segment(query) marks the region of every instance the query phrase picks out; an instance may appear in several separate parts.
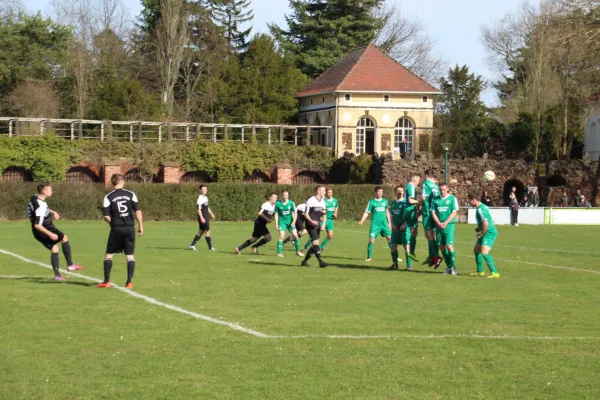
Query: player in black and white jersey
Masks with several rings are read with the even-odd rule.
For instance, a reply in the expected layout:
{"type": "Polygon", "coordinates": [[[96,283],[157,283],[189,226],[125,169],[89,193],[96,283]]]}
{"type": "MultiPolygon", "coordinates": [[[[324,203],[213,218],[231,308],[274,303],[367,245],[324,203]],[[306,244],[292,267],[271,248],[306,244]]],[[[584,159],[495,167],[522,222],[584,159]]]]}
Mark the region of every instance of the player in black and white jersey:
{"type": "Polygon", "coordinates": [[[255,243],[252,247],[253,254],[258,254],[258,247],[263,246],[271,240],[271,236],[267,226],[268,223],[272,222],[274,215],[274,207],[277,200],[277,193],[271,193],[267,202],[263,203],[258,213],[258,217],[255,219],[253,232],[251,238],[239,246],[234,249],[235,253],[240,254],[243,249],[255,243]],[[262,239],[256,243],[255,242],[262,237],[262,239]]]}
{"type": "Polygon", "coordinates": [[[199,241],[203,234],[205,235],[205,239],[209,250],[213,251],[217,250],[212,246],[212,242],[210,228],[210,219],[215,220],[215,216],[209,206],[208,198],[207,197],[208,189],[206,185],[200,185],[200,194],[196,203],[199,227],[199,231],[194,238],[191,244],[188,248],[191,250],[196,251],[195,245],[199,241]]]}
{"type": "Polygon", "coordinates": [[[110,275],[112,267],[113,255],[123,252],[126,256],[127,262],[127,275],[126,288],[132,288],[132,279],[135,268],[135,260],[134,256],[135,244],[135,218],[138,222],[138,236],[143,236],[143,224],[142,215],[137,197],[133,192],[123,189],[125,181],[124,176],[120,174],[113,174],[111,180],[114,190],[104,197],[103,206],[103,213],[105,221],[110,224],[111,229],[109,234],[104,261],[104,281],[96,286],[99,288],[108,288],[111,286],[110,279],[110,275]]]}
{"type": "Polygon", "coordinates": [[[321,259],[320,239],[320,232],[326,229],[326,205],[324,199],[326,192],[325,186],[318,185],[316,188],[315,196],[311,197],[305,204],[306,208],[304,214],[307,232],[312,240],[312,245],[301,264],[303,266],[308,266],[308,260],[314,255],[318,258],[321,269],[329,265],[321,259]]]}
{"type": "Polygon", "coordinates": [[[296,254],[303,257],[304,255],[300,250],[300,238],[306,234],[307,232],[305,225],[305,220],[304,215],[306,207],[305,203],[296,206],[296,211],[297,215],[295,227],[296,227],[296,232],[298,236],[298,239],[296,239],[291,235],[286,238],[283,242],[283,244],[290,242],[295,245],[296,250],[296,254]]]}
{"type": "Polygon", "coordinates": [[[51,263],[54,273],[54,280],[59,281],[63,281],[67,279],[60,275],[59,266],[59,252],[58,243],[61,243],[63,254],[66,260],[68,270],[71,271],[83,269],[80,265],[75,265],[72,260],[71,250],[68,237],[55,227],[53,220],[58,220],[60,217],[56,211],[50,209],[45,200],[53,195],[53,190],[50,183],[44,182],[37,185],[38,194],[33,196],[30,201],[27,208],[27,213],[32,225],[33,237],[51,251],[51,263]]]}

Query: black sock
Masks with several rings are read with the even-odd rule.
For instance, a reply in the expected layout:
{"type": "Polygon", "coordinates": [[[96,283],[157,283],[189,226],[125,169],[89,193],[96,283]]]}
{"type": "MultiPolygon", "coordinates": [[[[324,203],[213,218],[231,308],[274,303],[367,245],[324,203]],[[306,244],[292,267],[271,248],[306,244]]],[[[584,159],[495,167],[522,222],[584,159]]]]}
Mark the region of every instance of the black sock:
{"type": "Polygon", "coordinates": [[[132,278],[134,274],[135,266],[135,260],[133,260],[127,262],[127,280],[126,284],[131,283],[132,278]]]}
{"type": "Polygon", "coordinates": [[[248,240],[238,247],[238,251],[239,249],[240,251],[249,246],[253,243],[252,239],[250,239],[248,240]]]}
{"type": "Polygon", "coordinates": [[[262,238],[258,243],[253,246],[253,248],[257,248],[264,245],[268,243],[268,242],[269,241],[264,238],[262,238]]]}
{"type": "Polygon", "coordinates": [[[321,250],[319,245],[313,245],[311,249],[313,253],[316,256],[320,263],[322,263],[323,262],[321,258],[321,250]]]}
{"type": "Polygon", "coordinates": [[[51,253],[51,263],[55,276],[60,276],[59,267],[59,257],[58,253],[51,253]]]}
{"type": "Polygon", "coordinates": [[[313,247],[309,248],[307,252],[306,253],[305,257],[304,262],[308,262],[312,256],[313,250],[314,245],[313,247]]]}
{"type": "Polygon", "coordinates": [[[283,244],[285,244],[291,241],[291,236],[288,236],[285,240],[284,238],[283,244]]]}
{"type": "Polygon", "coordinates": [[[208,246],[209,251],[211,248],[212,250],[212,241],[211,237],[206,236],[205,239],[208,246]]]}
{"type": "Polygon", "coordinates": [[[195,246],[198,241],[200,240],[201,236],[202,235],[196,234],[191,244],[191,246],[195,246]]]}
{"type": "Polygon", "coordinates": [[[110,282],[110,275],[112,267],[112,259],[105,259],[104,262],[104,283],[106,283],[110,282]]]}
{"type": "Polygon", "coordinates": [[[69,266],[73,265],[71,252],[71,248],[69,243],[68,241],[63,243],[62,242],[62,246],[63,254],[66,260],[67,266],[69,266]]]}

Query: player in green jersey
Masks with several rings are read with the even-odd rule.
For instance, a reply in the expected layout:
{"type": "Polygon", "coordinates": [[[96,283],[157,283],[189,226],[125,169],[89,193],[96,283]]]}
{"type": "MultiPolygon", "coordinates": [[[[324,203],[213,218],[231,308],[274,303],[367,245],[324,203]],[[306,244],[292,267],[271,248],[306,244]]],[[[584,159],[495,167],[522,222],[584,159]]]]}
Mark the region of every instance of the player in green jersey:
{"type": "Polygon", "coordinates": [[[492,274],[486,278],[499,278],[500,276],[495,267],[494,261],[491,255],[489,254],[497,237],[497,231],[492,220],[488,207],[481,203],[476,193],[469,193],[469,200],[471,205],[477,209],[476,214],[477,226],[476,230],[477,234],[477,242],[474,248],[476,262],[477,272],[470,274],[473,276],[484,276],[483,265],[484,258],[492,274]]]}
{"type": "MultiPolygon", "coordinates": [[[[405,235],[405,243],[408,243],[408,247],[409,251],[406,255],[406,257],[414,261],[418,261],[415,255],[416,245],[416,240],[418,233],[418,207],[421,201],[418,197],[417,190],[420,180],[420,176],[414,173],[411,177],[411,181],[407,184],[405,192],[405,199],[404,218],[406,226],[405,235]]],[[[408,266],[407,270],[412,270],[412,267],[408,266]]]]}
{"type": "Polygon", "coordinates": [[[323,250],[328,243],[333,238],[334,234],[334,219],[337,219],[339,207],[338,200],[333,197],[333,188],[327,188],[326,192],[326,196],[324,200],[326,205],[326,225],[325,229],[327,233],[327,237],[323,241],[321,244],[321,250],[323,250]]]}
{"type": "Polygon", "coordinates": [[[371,261],[372,252],[375,240],[379,235],[385,237],[389,245],[391,240],[391,224],[388,203],[387,199],[383,198],[383,188],[378,185],[375,189],[375,194],[374,198],[370,200],[362,217],[359,223],[361,227],[370,214],[372,214],[369,237],[369,242],[367,250],[367,257],[366,261],[371,261]]]}
{"type": "Polygon", "coordinates": [[[424,263],[430,266],[436,265],[436,269],[440,265],[442,260],[439,256],[434,229],[437,227],[432,217],[431,211],[433,203],[435,200],[440,198],[440,190],[438,186],[435,182],[435,174],[432,168],[425,170],[424,174],[426,179],[423,183],[421,196],[422,198],[422,203],[421,210],[423,226],[426,238],[428,242],[428,257],[424,263]]]}
{"type": "Polygon", "coordinates": [[[282,200],[278,200],[275,205],[274,220],[275,218],[276,229],[279,233],[279,240],[277,244],[277,257],[283,257],[282,251],[283,247],[283,242],[286,230],[289,231],[294,243],[299,240],[296,228],[296,221],[297,215],[295,203],[289,199],[289,192],[285,189],[282,193],[282,200]]]}
{"type": "MultiPolygon", "coordinates": [[[[399,257],[398,248],[399,244],[405,247],[405,239],[404,232],[406,228],[403,215],[405,202],[404,201],[404,190],[401,186],[397,186],[395,189],[396,198],[392,202],[390,206],[390,210],[392,225],[391,248],[393,264],[389,269],[396,270],[399,268],[398,263],[402,261],[399,257]]],[[[407,257],[407,263],[412,266],[412,260],[407,257]]]]}
{"type": "MultiPolygon", "coordinates": [[[[432,203],[431,214],[436,226],[435,230],[437,243],[446,263],[447,267],[445,274],[457,275],[455,264],[455,260],[456,256],[454,248],[454,233],[455,231],[454,226],[459,208],[457,198],[449,193],[449,186],[445,183],[440,186],[441,196],[439,199],[434,199],[432,203]]],[[[439,266],[439,263],[436,263],[436,270],[439,266]]]]}

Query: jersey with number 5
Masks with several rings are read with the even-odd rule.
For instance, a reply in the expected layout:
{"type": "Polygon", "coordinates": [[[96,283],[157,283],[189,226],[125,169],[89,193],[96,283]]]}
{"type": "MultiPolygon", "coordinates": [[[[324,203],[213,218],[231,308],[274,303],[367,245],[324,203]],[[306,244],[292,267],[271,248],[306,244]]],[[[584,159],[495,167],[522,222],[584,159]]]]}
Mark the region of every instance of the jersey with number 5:
{"type": "Polygon", "coordinates": [[[116,189],[104,197],[103,206],[103,215],[111,217],[110,227],[135,226],[135,212],[140,210],[137,197],[134,192],[122,189],[116,189]]]}

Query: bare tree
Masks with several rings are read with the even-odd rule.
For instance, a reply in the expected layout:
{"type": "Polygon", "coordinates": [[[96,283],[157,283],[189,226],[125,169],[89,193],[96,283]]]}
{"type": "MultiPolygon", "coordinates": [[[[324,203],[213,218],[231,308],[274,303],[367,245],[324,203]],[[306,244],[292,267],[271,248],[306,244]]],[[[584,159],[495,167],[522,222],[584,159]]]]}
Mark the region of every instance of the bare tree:
{"type": "Polygon", "coordinates": [[[11,20],[15,19],[18,14],[24,10],[23,2],[20,0],[3,0],[0,4],[0,19],[7,19],[11,20]]]}
{"type": "Polygon", "coordinates": [[[163,108],[163,114],[168,118],[172,117],[174,98],[174,88],[179,78],[179,74],[189,36],[188,21],[188,15],[184,0],[161,0],[161,16],[157,23],[156,34],[157,60],[160,78],[161,94],[161,100],[163,108]]]}
{"type": "Polygon", "coordinates": [[[28,117],[44,117],[55,118],[59,116],[60,106],[59,94],[51,81],[40,81],[26,80],[15,88],[8,97],[8,102],[13,109],[18,111],[21,116],[28,117]]]}
{"type": "Polygon", "coordinates": [[[433,84],[443,75],[447,64],[441,55],[436,54],[435,43],[428,35],[421,19],[409,18],[400,7],[392,0],[387,0],[382,7],[374,9],[374,16],[382,22],[382,28],[376,32],[376,38],[375,43],[392,57],[420,77],[433,84]]]}

